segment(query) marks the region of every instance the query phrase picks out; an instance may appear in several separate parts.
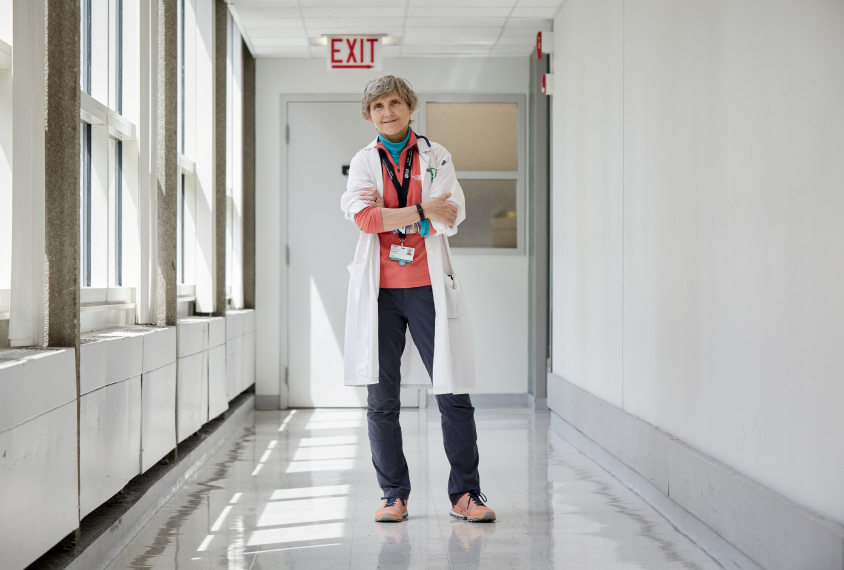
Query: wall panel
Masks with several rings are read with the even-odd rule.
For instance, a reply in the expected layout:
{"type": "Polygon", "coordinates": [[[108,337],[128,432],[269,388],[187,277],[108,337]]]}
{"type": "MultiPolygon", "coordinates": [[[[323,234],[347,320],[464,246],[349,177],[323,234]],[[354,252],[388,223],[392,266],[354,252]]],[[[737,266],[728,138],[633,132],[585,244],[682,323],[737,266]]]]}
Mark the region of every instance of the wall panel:
{"type": "Polygon", "coordinates": [[[844,365],[844,225],[844,7],[841,2],[787,0],[738,2],[567,0],[555,22],[556,52],[553,59],[557,90],[553,103],[553,368],[563,378],[789,498],[839,522],[844,522],[844,450],[831,435],[844,432],[844,387],[839,378],[844,365]]]}
{"type": "Polygon", "coordinates": [[[178,365],[177,398],[178,414],[177,418],[178,426],[177,434],[179,443],[197,431],[207,419],[207,376],[206,353],[202,352],[178,359],[178,365]]]}
{"type": "Polygon", "coordinates": [[[590,2],[576,1],[565,3],[555,30],[556,49],[552,60],[557,69],[556,92],[552,101],[553,134],[552,155],[552,208],[553,300],[552,371],[616,406],[622,406],[622,298],[623,218],[623,0],[595,0],[590,2]]]}
{"type": "Polygon", "coordinates": [[[176,447],[176,363],[174,362],[166,366],[143,374],[142,379],[142,457],[141,472],[146,471],[176,447]]]}
{"type": "Polygon", "coordinates": [[[628,5],[625,14],[625,194],[624,409],[781,493],[844,523],[844,450],[823,435],[844,432],[844,386],[839,377],[844,365],[844,225],[844,50],[844,4],[818,1],[732,2],[698,3],[649,0],[628,5]]]}
{"type": "Polygon", "coordinates": [[[79,450],[80,472],[80,517],[85,517],[120,490],[130,480],[140,472],[141,454],[141,376],[112,384],[82,396],[80,402],[80,441],[79,450]]]}
{"type": "Polygon", "coordinates": [[[0,502],[3,506],[3,514],[0,518],[0,548],[3,568],[24,568],[78,527],[78,489],[76,436],[77,404],[74,400],[11,429],[0,432],[0,449],[4,450],[0,463],[0,502]]]}

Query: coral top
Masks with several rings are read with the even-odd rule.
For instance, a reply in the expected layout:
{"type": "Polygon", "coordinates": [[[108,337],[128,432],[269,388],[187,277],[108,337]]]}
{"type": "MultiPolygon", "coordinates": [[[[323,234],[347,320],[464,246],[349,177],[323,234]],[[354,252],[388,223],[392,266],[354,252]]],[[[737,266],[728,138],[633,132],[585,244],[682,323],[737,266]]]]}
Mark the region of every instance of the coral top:
{"type": "MultiPolygon", "coordinates": [[[[431,285],[427,261],[427,251],[425,245],[425,238],[418,234],[408,234],[403,246],[414,248],[414,258],[412,263],[401,266],[399,262],[389,259],[391,245],[402,245],[398,234],[394,234],[384,231],[380,208],[368,207],[355,215],[355,223],[366,233],[378,233],[380,242],[380,288],[411,288],[431,285]]],[[[409,207],[422,203],[422,186],[421,163],[416,148],[406,204],[409,207]]],[[[399,208],[398,195],[382,163],[383,194],[385,208],[399,208]]],[[[404,166],[408,149],[416,147],[416,136],[411,130],[410,137],[406,146],[402,151],[398,164],[404,166]]],[[[397,167],[382,142],[375,146],[385,150],[398,180],[402,180],[402,168],[397,167]]],[[[435,232],[432,226],[430,232],[432,236],[435,232]]]]}

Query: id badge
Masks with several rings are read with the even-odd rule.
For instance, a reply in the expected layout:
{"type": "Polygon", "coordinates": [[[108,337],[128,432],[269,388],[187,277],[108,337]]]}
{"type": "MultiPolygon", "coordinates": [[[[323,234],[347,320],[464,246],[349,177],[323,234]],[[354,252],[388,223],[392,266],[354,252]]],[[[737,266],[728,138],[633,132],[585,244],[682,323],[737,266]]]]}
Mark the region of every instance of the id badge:
{"type": "Polygon", "coordinates": [[[402,265],[406,263],[412,263],[414,255],[415,249],[398,245],[391,245],[389,259],[400,262],[402,265]]]}

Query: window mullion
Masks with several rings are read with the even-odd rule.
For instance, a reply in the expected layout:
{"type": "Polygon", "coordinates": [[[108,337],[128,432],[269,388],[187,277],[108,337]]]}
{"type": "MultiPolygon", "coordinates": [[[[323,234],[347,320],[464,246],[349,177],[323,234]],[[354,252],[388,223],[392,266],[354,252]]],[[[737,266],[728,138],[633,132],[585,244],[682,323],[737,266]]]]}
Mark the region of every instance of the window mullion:
{"type": "Polygon", "coordinates": [[[122,185],[123,171],[122,160],[123,154],[122,145],[122,141],[117,140],[115,144],[115,253],[115,284],[122,287],[122,266],[123,260],[122,256],[123,246],[123,221],[122,216],[123,206],[122,201],[123,193],[122,185]]]}
{"type": "Polygon", "coordinates": [[[92,159],[91,155],[92,139],[92,125],[89,123],[83,123],[83,180],[82,184],[83,202],[82,206],[83,226],[83,284],[87,287],[91,287],[91,248],[92,200],[92,159]]]}

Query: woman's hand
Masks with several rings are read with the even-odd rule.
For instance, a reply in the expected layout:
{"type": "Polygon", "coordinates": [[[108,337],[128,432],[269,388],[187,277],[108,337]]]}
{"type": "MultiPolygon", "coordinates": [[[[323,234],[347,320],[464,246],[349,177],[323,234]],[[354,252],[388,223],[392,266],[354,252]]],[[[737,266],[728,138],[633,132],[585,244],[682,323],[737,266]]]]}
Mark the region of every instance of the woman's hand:
{"type": "Polygon", "coordinates": [[[385,207],[383,197],[375,188],[366,188],[361,191],[361,198],[366,205],[372,207],[385,207]]]}
{"type": "Polygon", "coordinates": [[[457,207],[445,200],[452,195],[449,193],[436,198],[428,203],[422,204],[425,216],[432,221],[446,224],[447,226],[452,227],[456,221],[457,215],[457,207]]]}

